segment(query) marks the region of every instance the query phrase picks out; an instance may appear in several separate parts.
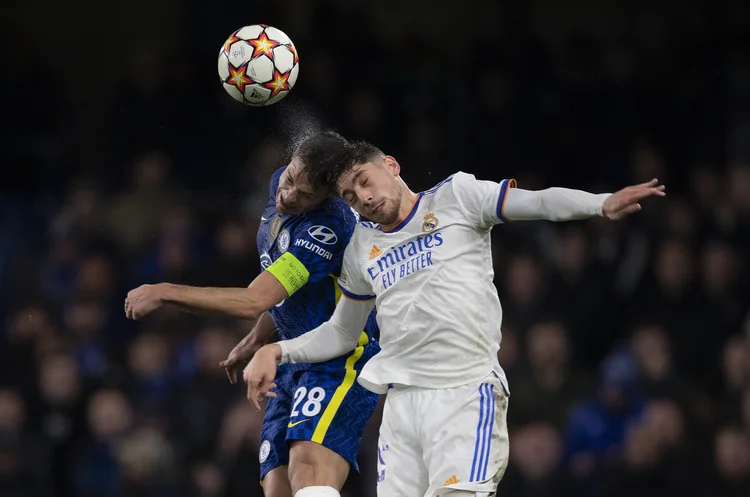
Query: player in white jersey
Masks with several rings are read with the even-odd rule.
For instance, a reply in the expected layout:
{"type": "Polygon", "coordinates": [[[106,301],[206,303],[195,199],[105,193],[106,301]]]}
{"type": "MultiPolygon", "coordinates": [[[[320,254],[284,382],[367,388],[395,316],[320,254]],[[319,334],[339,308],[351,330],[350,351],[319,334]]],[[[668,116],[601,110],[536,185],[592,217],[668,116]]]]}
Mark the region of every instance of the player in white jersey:
{"type": "Polygon", "coordinates": [[[517,190],[514,180],[481,181],[466,173],[458,172],[430,190],[414,194],[401,179],[399,162],[369,144],[356,145],[352,162],[333,174],[339,194],[360,214],[373,222],[358,225],[345,252],[339,286],[346,299],[341,299],[330,321],[298,338],[269,345],[257,353],[245,371],[249,400],[257,406],[262,396],[270,396],[277,363],[319,362],[355,349],[359,334],[373,306],[377,306],[382,350],[364,368],[358,380],[367,389],[387,395],[378,448],[378,493],[379,497],[486,496],[493,495],[507,465],[509,449],[506,416],[509,392],[507,380],[496,358],[501,339],[502,310],[493,281],[490,232],[494,225],[523,220],[565,221],[601,216],[617,220],[641,209],[639,201],[650,196],[664,196],[664,187],[655,180],[604,195],[560,188],[537,191],[517,190]]]}

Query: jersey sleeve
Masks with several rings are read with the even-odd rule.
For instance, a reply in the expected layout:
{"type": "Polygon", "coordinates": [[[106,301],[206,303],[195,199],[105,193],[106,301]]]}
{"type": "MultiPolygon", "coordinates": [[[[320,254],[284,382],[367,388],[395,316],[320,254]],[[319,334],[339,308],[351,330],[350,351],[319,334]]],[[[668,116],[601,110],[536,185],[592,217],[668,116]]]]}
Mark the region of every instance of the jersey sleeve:
{"type": "Polygon", "coordinates": [[[452,191],[460,207],[469,221],[477,228],[488,229],[495,225],[509,222],[503,212],[508,190],[516,187],[516,181],[512,179],[504,179],[498,183],[496,182],[476,179],[474,175],[458,172],[452,178],[452,191]]]}
{"type": "Polygon", "coordinates": [[[308,282],[317,282],[331,274],[338,275],[346,247],[353,231],[354,224],[334,215],[306,217],[288,228],[288,234],[282,232],[278,237],[289,236],[288,247],[285,251],[267,270],[273,274],[286,289],[290,296],[298,290],[308,282]]]}
{"type": "Polygon", "coordinates": [[[376,298],[371,285],[365,278],[358,262],[357,251],[354,241],[345,250],[339,281],[339,287],[343,295],[348,298],[353,300],[364,301],[376,298]]]}

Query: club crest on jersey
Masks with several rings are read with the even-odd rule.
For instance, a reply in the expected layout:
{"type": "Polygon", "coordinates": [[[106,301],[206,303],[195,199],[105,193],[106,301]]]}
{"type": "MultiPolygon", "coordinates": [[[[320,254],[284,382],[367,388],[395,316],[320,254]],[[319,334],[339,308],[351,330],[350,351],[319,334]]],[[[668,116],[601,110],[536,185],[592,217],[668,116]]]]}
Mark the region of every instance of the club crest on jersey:
{"type": "Polygon", "coordinates": [[[271,450],[270,443],[268,440],[264,440],[262,444],[261,445],[259,453],[259,462],[261,463],[265,462],[269,455],[271,450]]]}
{"type": "Polygon", "coordinates": [[[428,214],[424,216],[424,221],[422,225],[422,232],[429,232],[437,228],[438,224],[438,219],[433,212],[429,212],[428,214]]]}
{"type": "Polygon", "coordinates": [[[271,258],[267,253],[263,253],[260,257],[260,263],[263,270],[265,270],[269,267],[271,266],[272,262],[271,258]]]}
{"type": "Polygon", "coordinates": [[[276,216],[275,216],[272,222],[269,233],[269,237],[271,242],[275,240],[279,233],[281,225],[281,221],[280,217],[276,216]]]}
{"type": "Polygon", "coordinates": [[[277,243],[279,249],[282,253],[286,252],[289,247],[290,241],[290,236],[289,231],[285,229],[279,235],[277,243]]]}

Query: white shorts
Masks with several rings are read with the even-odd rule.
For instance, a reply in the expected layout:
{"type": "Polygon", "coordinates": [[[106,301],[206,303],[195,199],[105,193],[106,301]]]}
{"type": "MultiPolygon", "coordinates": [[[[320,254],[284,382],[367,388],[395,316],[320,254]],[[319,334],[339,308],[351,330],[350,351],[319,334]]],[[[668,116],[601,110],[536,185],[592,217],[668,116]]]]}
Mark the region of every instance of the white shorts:
{"type": "Polygon", "coordinates": [[[461,491],[478,495],[493,495],[508,463],[509,445],[506,418],[509,395],[496,375],[492,374],[482,381],[451,389],[425,389],[413,387],[396,387],[389,389],[385,403],[378,447],[378,497],[433,497],[461,491]]]}

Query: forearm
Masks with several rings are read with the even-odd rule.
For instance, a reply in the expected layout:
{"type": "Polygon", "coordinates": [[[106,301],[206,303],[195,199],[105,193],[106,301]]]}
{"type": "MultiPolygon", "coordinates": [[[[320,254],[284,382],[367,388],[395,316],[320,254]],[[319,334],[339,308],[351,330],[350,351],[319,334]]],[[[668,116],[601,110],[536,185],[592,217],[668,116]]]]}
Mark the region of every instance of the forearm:
{"type": "Polygon", "coordinates": [[[194,287],[169,284],[165,284],[163,299],[164,303],[173,304],[190,313],[207,316],[221,316],[248,319],[257,319],[265,309],[259,309],[251,291],[245,288],[194,287]]]}
{"type": "Polygon", "coordinates": [[[336,358],[355,349],[368,318],[369,314],[374,306],[372,301],[358,302],[342,299],[337,306],[331,319],[317,328],[291,340],[277,342],[281,349],[281,363],[313,363],[322,362],[336,358]]]}
{"type": "Polygon", "coordinates": [[[611,194],[594,194],[583,191],[563,188],[551,188],[539,191],[532,191],[513,188],[509,189],[503,210],[503,215],[511,221],[534,220],[567,221],[589,218],[602,215],[602,207],[611,194]]]}
{"type": "Polygon", "coordinates": [[[276,330],[275,324],[268,312],[263,312],[251,330],[243,341],[247,340],[250,343],[255,343],[259,345],[264,345],[269,342],[269,341],[276,330]]]}
{"type": "Polygon", "coordinates": [[[329,321],[315,329],[294,339],[277,342],[281,349],[281,363],[315,363],[328,361],[352,351],[357,345],[360,332],[355,334],[339,330],[329,321]]]}

